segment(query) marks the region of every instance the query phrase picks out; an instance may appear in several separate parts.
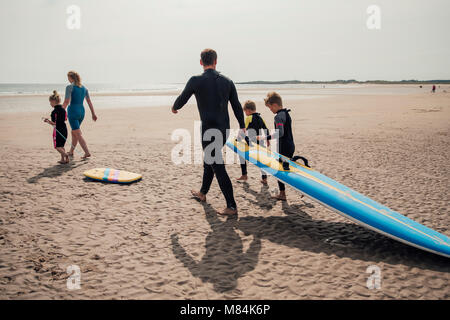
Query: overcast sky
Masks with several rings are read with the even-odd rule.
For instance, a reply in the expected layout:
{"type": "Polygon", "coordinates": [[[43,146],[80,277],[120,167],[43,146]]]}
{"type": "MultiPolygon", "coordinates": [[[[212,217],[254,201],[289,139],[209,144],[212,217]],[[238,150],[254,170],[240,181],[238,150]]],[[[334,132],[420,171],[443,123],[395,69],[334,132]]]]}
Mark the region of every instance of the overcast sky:
{"type": "Polygon", "coordinates": [[[66,81],[66,71],[76,69],[87,83],[160,83],[185,82],[190,75],[200,73],[199,54],[203,48],[212,47],[218,52],[218,69],[236,81],[257,80],[323,80],[346,79],[370,80],[379,79],[393,80],[410,79],[450,79],[450,0],[201,0],[0,0],[0,37],[1,43],[0,82],[26,82],[59,83],[66,81]],[[66,11],[69,5],[77,5],[81,10],[81,29],[72,31],[65,24],[69,16],[66,11]],[[381,10],[381,29],[369,30],[366,24],[369,15],[366,11],[369,5],[378,5],[381,10]]]}

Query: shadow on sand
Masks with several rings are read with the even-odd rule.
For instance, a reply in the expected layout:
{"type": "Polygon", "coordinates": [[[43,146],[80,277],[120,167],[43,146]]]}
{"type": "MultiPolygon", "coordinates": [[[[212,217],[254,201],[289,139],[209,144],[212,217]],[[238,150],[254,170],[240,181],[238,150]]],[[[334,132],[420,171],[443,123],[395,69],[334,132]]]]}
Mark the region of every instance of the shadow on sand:
{"type": "MultiPolygon", "coordinates": [[[[450,272],[450,264],[447,258],[406,245],[353,223],[331,222],[320,220],[315,220],[304,211],[310,208],[315,208],[313,204],[303,200],[303,203],[291,205],[287,202],[282,202],[282,209],[286,216],[250,216],[239,218],[228,218],[224,223],[218,218],[216,212],[210,205],[202,203],[206,217],[213,231],[209,233],[206,239],[206,252],[200,262],[195,261],[179,243],[176,234],[171,236],[173,253],[195,277],[199,278],[204,282],[213,283],[215,291],[222,293],[236,288],[238,279],[256,267],[261,246],[261,239],[266,239],[274,243],[314,253],[320,253],[375,263],[381,262],[444,272],[450,272]],[[253,235],[253,240],[248,250],[243,252],[242,240],[234,229],[239,229],[246,235],[253,235]]],[[[264,209],[271,209],[275,202],[271,198],[267,187],[263,186],[259,193],[244,185],[247,193],[254,195],[256,200],[248,200],[264,209]]],[[[330,211],[330,215],[336,214],[330,211]]]]}
{"type": "Polygon", "coordinates": [[[221,293],[230,291],[236,288],[238,279],[248,272],[253,270],[257,263],[259,253],[261,249],[261,240],[255,236],[247,251],[244,253],[242,240],[235,230],[235,226],[237,221],[236,217],[228,217],[227,220],[222,222],[217,216],[216,211],[208,204],[202,203],[206,218],[213,230],[206,236],[206,252],[201,261],[195,261],[180,244],[178,240],[178,236],[174,234],[171,235],[173,253],[177,259],[183,263],[186,268],[191,272],[193,276],[200,278],[204,282],[209,282],[213,284],[215,291],[221,293]]]}
{"type": "Polygon", "coordinates": [[[307,203],[290,206],[287,202],[283,202],[282,208],[286,216],[282,217],[278,216],[260,217],[251,216],[240,218],[236,226],[247,235],[252,235],[256,238],[266,239],[275,243],[315,253],[324,253],[357,260],[407,265],[407,266],[444,272],[450,272],[450,262],[448,258],[424,251],[399,242],[353,223],[333,222],[312,219],[304,210],[312,205],[307,203]]]}
{"type": "MultiPolygon", "coordinates": [[[[277,200],[272,198],[272,194],[270,192],[268,185],[261,185],[260,191],[258,192],[250,188],[249,184],[247,182],[243,182],[242,185],[243,189],[246,193],[251,195],[255,197],[255,200],[247,199],[251,204],[256,205],[263,209],[267,210],[271,210],[276,204],[277,200]]],[[[300,207],[314,208],[315,206],[311,203],[303,201],[303,203],[300,207]]],[[[289,210],[295,210],[297,205],[289,206],[289,210]]]]}
{"type": "Polygon", "coordinates": [[[42,178],[51,178],[60,176],[65,173],[85,164],[86,162],[82,162],[84,163],[77,164],[73,162],[71,162],[67,164],[57,164],[53,166],[46,168],[40,173],[32,177],[27,179],[28,184],[29,183],[36,183],[42,178]]]}

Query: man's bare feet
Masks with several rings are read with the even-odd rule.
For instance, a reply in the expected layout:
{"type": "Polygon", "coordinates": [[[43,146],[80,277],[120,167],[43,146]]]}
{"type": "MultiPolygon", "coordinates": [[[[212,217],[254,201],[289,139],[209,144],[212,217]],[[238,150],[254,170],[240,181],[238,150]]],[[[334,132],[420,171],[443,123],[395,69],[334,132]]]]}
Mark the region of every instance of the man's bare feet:
{"type": "Polygon", "coordinates": [[[203,193],[195,191],[196,190],[191,190],[191,193],[193,197],[197,200],[201,202],[205,202],[206,200],[206,195],[203,194],[203,193]]]}
{"type": "Polygon", "coordinates": [[[229,215],[227,216],[237,215],[237,209],[228,208],[228,207],[223,210],[218,212],[218,214],[223,215],[229,215]]]}
{"type": "Polygon", "coordinates": [[[73,157],[74,156],[73,152],[67,152],[68,157],[73,157]]]}
{"type": "Polygon", "coordinates": [[[286,195],[284,191],[279,191],[281,192],[277,195],[276,196],[272,196],[273,199],[285,201],[287,200],[286,195]]]}
{"type": "Polygon", "coordinates": [[[91,154],[86,154],[80,158],[83,160],[85,160],[90,157],[91,157],[91,154]]]}
{"type": "Polygon", "coordinates": [[[236,180],[239,181],[247,181],[248,180],[248,176],[246,175],[242,175],[241,177],[236,180]]]}

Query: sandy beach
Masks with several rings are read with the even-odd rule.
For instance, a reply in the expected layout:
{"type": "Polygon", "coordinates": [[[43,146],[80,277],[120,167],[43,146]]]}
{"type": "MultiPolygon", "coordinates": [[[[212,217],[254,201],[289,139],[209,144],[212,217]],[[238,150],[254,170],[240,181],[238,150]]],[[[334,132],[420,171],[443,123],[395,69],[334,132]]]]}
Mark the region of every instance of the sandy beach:
{"type": "MultiPolygon", "coordinates": [[[[34,97],[43,100],[42,111],[0,113],[0,193],[0,299],[450,299],[450,260],[400,243],[364,228],[311,200],[302,199],[296,190],[287,187],[288,202],[273,202],[269,195],[277,189],[276,180],[270,176],[268,189],[260,185],[258,168],[249,164],[249,183],[238,183],[240,165],[227,165],[239,211],[238,218],[223,218],[214,212],[224,207],[224,199],[215,180],[205,205],[190,198],[189,190],[201,186],[202,165],[174,165],[171,160],[171,150],[176,144],[170,137],[176,128],[188,129],[193,135],[194,123],[199,118],[194,99],[176,115],[170,114],[169,105],[109,109],[100,107],[97,112],[99,119],[95,124],[87,114],[82,129],[93,156],[89,161],[81,161],[81,148],[69,165],[58,165],[59,156],[52,146],[51,127],[41,122],[41,116],[49,116],[51,111],[45,98],[34,97]],[[84,179],[83,171],[98,167],[108,167],[142,173],[142,181],[129,185],[102,184],[84,179]],[[81,269],[81,290],[68,290],[66,268],[75,264],[81,269]],[[381,289],[367,289],[367,267],[377,265],[381,272],[381,289]]],[[[302,98],[303,90],[297,90],[285,104],[292,112],[297,153],[309,158],[312,168],[436,231],[450,236],[450,93],[413,90],[407,92],[400,86],[389,86],[380,91],[377,87],[354,93],[349,89],[334,89],[326,94],[319,88],[307,91],[311,98],[302,98]]],[[[256,107],[271,128],[274,117],[259,99],[256,107]]],[[[239,91],[241,102],[256,92],[239,91]]],[[[230,111],[232,127],[238,126],[230,111]]],[[[270,90],[258,91],[260,97],[270,90]]]]}

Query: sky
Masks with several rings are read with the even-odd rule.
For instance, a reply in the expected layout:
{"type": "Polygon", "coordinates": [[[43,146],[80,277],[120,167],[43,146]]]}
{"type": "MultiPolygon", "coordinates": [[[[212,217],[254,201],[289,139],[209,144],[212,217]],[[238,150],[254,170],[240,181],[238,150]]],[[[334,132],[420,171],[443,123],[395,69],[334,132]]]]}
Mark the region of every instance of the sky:
{"type": "Polygon", "coordinates": [[[87,83],[184,83],[192,75],[201,73],[199,62],[201,49],[212,48],[218,52],[218,70],[235,81],[270,80],[319,80],[354,79],[361,80],[450,79],[450,0],[200,0],[0,0],[0,83],[61,83],[66,81],[66,73],[70,70],[77,70],[87,83]],[[68,29],[67,21],[74,17],[66,9],[75,4],[80,10],[80,29],[68,29]],[[378,18],[380,29],[369,29],[366,21],[378,18]],[[376,17],[366,9],[375,4],[380,10],[376,17]]]}

